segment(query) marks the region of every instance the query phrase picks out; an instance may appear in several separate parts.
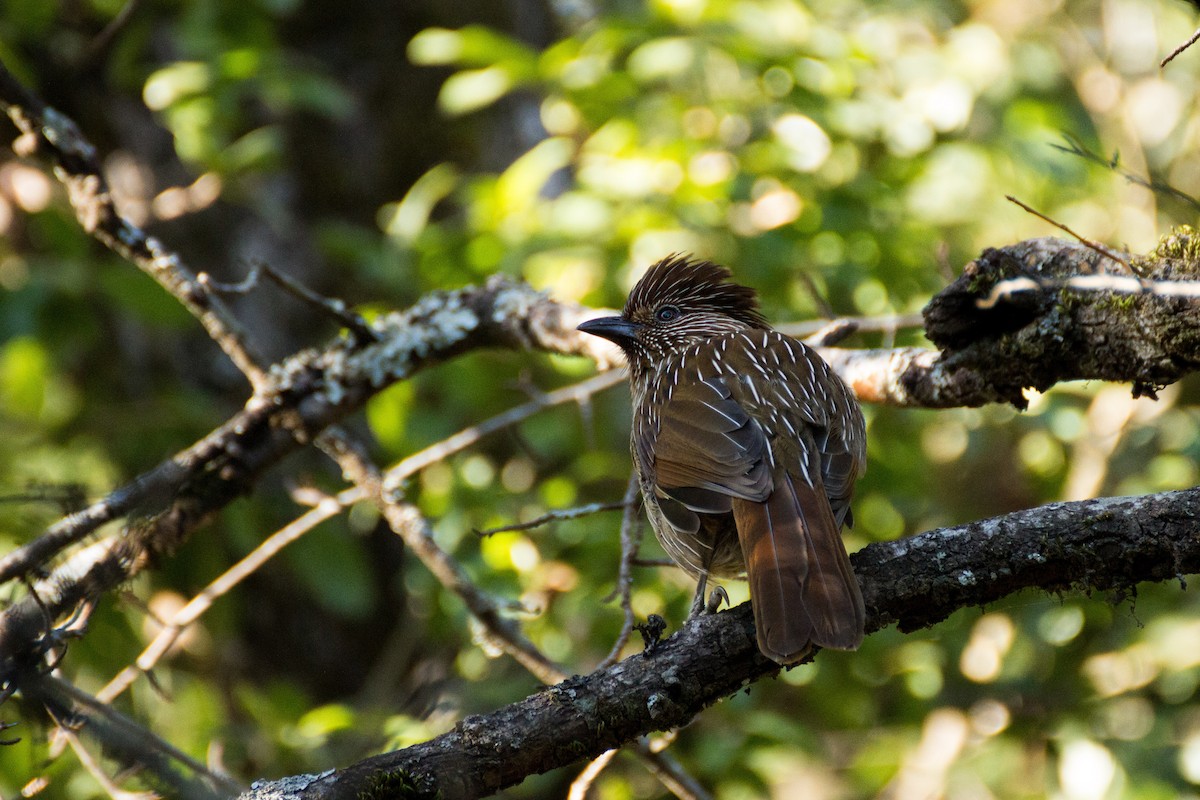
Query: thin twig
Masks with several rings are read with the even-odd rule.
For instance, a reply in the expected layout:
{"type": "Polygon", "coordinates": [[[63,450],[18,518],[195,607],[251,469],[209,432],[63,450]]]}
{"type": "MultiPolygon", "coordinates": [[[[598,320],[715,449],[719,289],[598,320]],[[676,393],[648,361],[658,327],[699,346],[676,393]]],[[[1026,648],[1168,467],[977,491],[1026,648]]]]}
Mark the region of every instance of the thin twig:
{"type": "Polygon", "coordinates": [[[1152,180],[1120,167],[1119,157],[1115,154],[1112,158],[1106,158],[1089,150],[1075,136],[1065,135],[1068,146],[1053,144],[1049,146],[1062,152],[1077,156],[1101,166],[1122,176],[1127,182],[1140,186],[1158,194],[1170,197],[1185,203],[1195,210],[1200,210],[1200,201],[1171,185],[1158,181],[1152,180]]]}
{"type": "Polygon", "coordinates": [[[485,436],[524,420],[549,407],[569,402],[582,403],[594,394],[623,382],[625,375],[625,370],[611,370],[596,375],[577,383],[548,393],[462,430],[406,458],[387,470],[385,487],[390,491],[401,485],[403,481],[425,468],[476,443],[485,436]]]}
{"type": "Polygon", "coordinates": [[[587,794],[596,778],[606,768],[618,751],[617,749],[611,749],[591,760],[571,784],[567,796],[567,800],[586,800],[587,794]]]}
{"type": "Polygon", "coordinates": [[[111,703],[141,675],[151,671],[187,628],[208,611],[214,602],[250,576],[284,548],[321,523],[335,515],[362,498],[362,491],[353,487],[323,501],[270,536],[250,553],[213,581],[172,616],[165,626],[135,660],[134,664],[125,668],[97,693],[97,699],[104,703],[111,703]]]}
{"type": "Polygon", "coordinates": [[[83,509],[68,514],[47,528],[42,534],[0,558],[0,585],[38,569],[58,552],[82,540],[105,524],[142,508],[153,505],[156,499],[174,495],[185,477],[185,471],[171,458],[162,464],[83,509]]]}
{"type": "Polygon", "coordinates": [[[837,316],[832,306],[819,290],[811,275],[807,271],[801,270],[796,274],[806,288],[808,293],[822,316],[833,318],[837,316]]]}
{"type": "Polygon", "coordinates": [[[81,62],[84,66],[97,63],[132,18],[140,5],[140,0],[128,0],[122,8],[96,37],[88,45],[81,62]]]}
{"type": "Polygon", "coordinates": [[[57,505],[63,514],[68,514],[78,510],[83,507],[86,497],[83,486],[79,484],[66,484],[59,486],[32,486],[28,492],[5,495],[0,495],[0,504],[5,503],[25,504],[30,503],[43,503],[57,505]]]}
{"type": "Polygon", "coordinates": [[[1065,225],[1036,210],[1013,196],[1006,194],[1006,199],[1033,215],[1069,234],[1086,247],[1119,264],[1127,271],[1132,273],[1132,268],[1128,260],[1119,254],[1092,240],[1086,238],[1075,232],[1065,225]]]}
{"type": "Polygon", "coordinates": [[[221,294],[230,295],[246,295],[257,288],[260,282],[261,270],[255,265],[247,273],[246,277],[237,282],[226,282],[218,281],[206,272],[200,272],[197,276],[197,281],[211,291],[221,294]]]}
{"type": "Polygon", "coordinates": [[[636,469],[631,472],[624,501],[625,511],[622,520],[620,535],[621,547],[621,559],[619,565],[617,584],[612,595],[605,599],[606,602],[614,596],[619,596],[624,617],[621,630],[609,653],[597,668],[602,669],[616,662],[634,628],[635,618],[632,608],[631,597],[633,580],[632,575],[633,561],[640,547],[644,532],[643,521],[638,500],[640,493],[640,483],[636,469]]]}
{"type": "Polygon", "coordinates": [[[236,794],[246,788],[227,775],[215,772],[119,712],[68,682],[45,673],[22,687],[24,693],[42,704],[62,729],[72,729],[74,720],[81,720],[79,728],[96,737],[108,752],[118,753],[121,761],[128,766],[142,766],[151,770],[155,778],[172,784],[179,797],[211,796],[211,790],[203,790],[196,783],[174,773],[168,762],[175,762],[185,767],[206,785],[217,788],[224,794],[236,794]],[[60,709],[72,719],[70,724],[54,709],[60,709]]]}
{"type": "Polygon", "coordinates": [[[777,330],[790,336],[801,338],[811,337],[832,326],[842,324],[853,325],[855,332],[879,332],[892,335],[899,330],[923,327],[924,321],[920,314],[906,314],[901,315],[866,316],[847,316],[780,324],[775,326],[777,330]]]}
{"type": "Polygon", "coordinates": [[[626,508],[627,504],[624,500],[619,502],[593,503],[571,508],[553,510],[528,521],[473,531],[478,537],[486,537],[505,532],[529,530],[553,522],[575,519],[586,516],[606,511],[611,511],[626,508]]]}
{"type": "Polygon", "coordinates": [[[225,294],[246,294],[258,286],[260,275],[264,274],[287,293],[351,331],[359,344],[364,345],[380,341],[381,333],[373,328],[362,316],[350,310],[342,300],[323,296],[263,261],[252,266],[246,278],[236,283],[227,283],[214,280],[206,273],[199,273],[198,282],[213,291],[225,294]]]}
{"type": "Polygon", "coordinates": [[[396,499],[397,495],[385,487],[384,475],[369,461],[359,446],[344,435],[325,435],[319,438],[320,446],[337,461],[346,476],[375,504],[391,528],[444,587],[458,596],[494,642],[540,680],[548,684],[558,683],[566,678],[569,673],[544,655],[528,640],[514,621],[502,615],[494,600],[475,585],[461,565],[435,543],[428,521],[414,505],[396,499]]]}
{"type": "Polygon", "coordinates": [[[1160,68],[1165,68],[1165,66],[1198,41],[1200,41],[1200,27],[1186,41],[1177,47],[1166,57],[1160,63],[1160,68]]]}
{"type": "Polygon", "coordinates": [[[641,756],[653,775],[680,800],[712,800],[712,795],[691,776],[681,764],[664,750],[651,745],[643,736],[638,742],[635,749],[641,756]]]}
{"type": "Polygon", "coordinates": [[[121,789],[104,771],[99,763],[83,745],[78,736],[69,726],[60,725],[58,729],[60,734],[64,737],[84,768],[100,785],[103,790],[114,800],[155,800],[160,797],[157,793],[149,791],[141,792],[132,792],[121,789]]]}
{"type": "Polygon", "coordinates": [[[48,106],[22,84],[0,63],[0,105],[21,133],[12,148],[20,155],[47,154],[55,165],[54,173],[67,189],[68,199],[83,229],[107,247],[131,262],[154,279],[189,311],[256,389],[267,385],[267,377],[258,356],[250,347],[246,332],[220,300],[206,291],[178,254],[169,250],[118,212],[100,166],[97,151],[71,119],[48,106]]]}
{"type": "MultiPolygon", "coordinates": [[[[17,744],[21,741],[20,736],[12,739],[0,739],[0,746],[11,746],[17,744]]],[[[11,729],[19,724],[15,722],[0,722],[0,733],[11,729]]]]}
{"type": "Polygon", "coordinates": [[[672,567],[677,566],[674,561],[667,558],[647,558],[639,557],[631,559],[629,563],[633,566],[640,567],[656,568],[661,567],[672,567]]]}

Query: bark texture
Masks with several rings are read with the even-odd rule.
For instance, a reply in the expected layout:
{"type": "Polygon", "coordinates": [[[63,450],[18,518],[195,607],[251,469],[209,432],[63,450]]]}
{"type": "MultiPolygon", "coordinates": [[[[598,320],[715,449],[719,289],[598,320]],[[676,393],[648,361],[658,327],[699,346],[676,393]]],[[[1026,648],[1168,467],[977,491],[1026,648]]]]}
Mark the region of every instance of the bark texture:
{"type": "MultiPolygon", "coordinates": [[[[565,681],[489,714],[467,717],[450,732],[429,741],[320,776],[295,776],[285,784],[296,800],[354,800],[358,798],[423,797],[451,800],[489,796],[532,775],[590,758],[647,733],[684,726],[709,705],[780,669],[758,652],[749,603],[726,612],[694,620],[646,654],[632,656],[604,670],[565,681]]],[[[958,526],[934,530],[895,542],[873,544],[851,557],[866,600],[868,633],[894,623],[906,632],[935,624],[959,609],[982,606],[1022,589],[1132,592],[1138,582],[1177,579],[1200,568],[1200,489],[1134,497],[1118,497],[1050,505],[958,526]]],[[[285,796],[277,782],[261,782],[241,798],[251,800],[285,796]]]]}

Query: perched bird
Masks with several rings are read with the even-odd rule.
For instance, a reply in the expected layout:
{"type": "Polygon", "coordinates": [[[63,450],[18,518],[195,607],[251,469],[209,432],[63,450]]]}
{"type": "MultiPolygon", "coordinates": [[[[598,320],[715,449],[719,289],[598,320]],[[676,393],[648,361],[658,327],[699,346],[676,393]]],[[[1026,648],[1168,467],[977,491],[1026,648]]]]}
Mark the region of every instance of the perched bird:
{"type": "Polygon", "coordinates": [[[854,483],[865,467],[865,424],[855,396],[813,349],[772,329],[759,310],[755,290],[731,282],[729,269],[674,254],[652,266],[631,292],[621,315],[588,320],[578,329],[611,340],[622,348],[629,362],[633,407],[631,447],[649,519],[660,542],[675,562],[699,580],[694,612],[701,607],[707,576],[736,577],[744,572],[748,579],[759,647],[764,655],[783,665],[797,662],[814,646],[854,650],[864,636],[864,601],[841,538],[841,525],[851,523],[850,501],[854,483]]]}

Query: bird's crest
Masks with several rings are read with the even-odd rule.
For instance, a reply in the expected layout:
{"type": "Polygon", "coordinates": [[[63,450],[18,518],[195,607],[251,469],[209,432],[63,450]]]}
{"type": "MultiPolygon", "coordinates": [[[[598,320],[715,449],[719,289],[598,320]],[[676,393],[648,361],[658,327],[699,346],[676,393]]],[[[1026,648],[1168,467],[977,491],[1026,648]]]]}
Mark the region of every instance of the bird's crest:
{"type": "Polygon", "coordinates": [[[760,312],[756,292],[751,288],[730,282],[731,272],[726,268],[708,261],[692,259],[685,255],[676,253],[668,256],[650,267],[628,296],[624,311],[625,318],[634,318],[637,311],[650,312],[666,303],[683,308],[713,310],[737,319],[754,328],[767,328],[768,324],[760,312]]]}

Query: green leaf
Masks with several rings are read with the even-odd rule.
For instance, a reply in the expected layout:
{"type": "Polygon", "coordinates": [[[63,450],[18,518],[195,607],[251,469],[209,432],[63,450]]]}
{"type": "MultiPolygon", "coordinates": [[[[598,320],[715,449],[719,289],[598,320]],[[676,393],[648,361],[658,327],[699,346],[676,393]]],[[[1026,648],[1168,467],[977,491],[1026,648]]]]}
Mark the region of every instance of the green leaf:
{"type": "Polygon", "coordinates": [[[442,65],[455,65],[473,67],[483,67],[506,63],[515,68],[533,69],[538,56],[532,49],[516,40],[484,26],[468,26],[458,30],[439,28],[430,28],[420,32],[410,40],[407,52],[410,59],[414,64],[433,66],[442,65]]]}
{"type": "Polygon", "coordinates": [[[463,71],[449,77],[443,85],[438,98],[438,103],[442,110],[451,115],[462,115],[488,106],[505,96],[516,84],[510,71],[498,65],[480,69],[463,71]]]}
{"type": "Polygon", "coordinates": [[[422,175],[399,202],[385,206],[380,213],[381,227],[391,237],[407,244],[413,242],[426,227],[434,207],[460,185],[461,178],[457,169],[451,164],[439,164],[422,175]]]}

